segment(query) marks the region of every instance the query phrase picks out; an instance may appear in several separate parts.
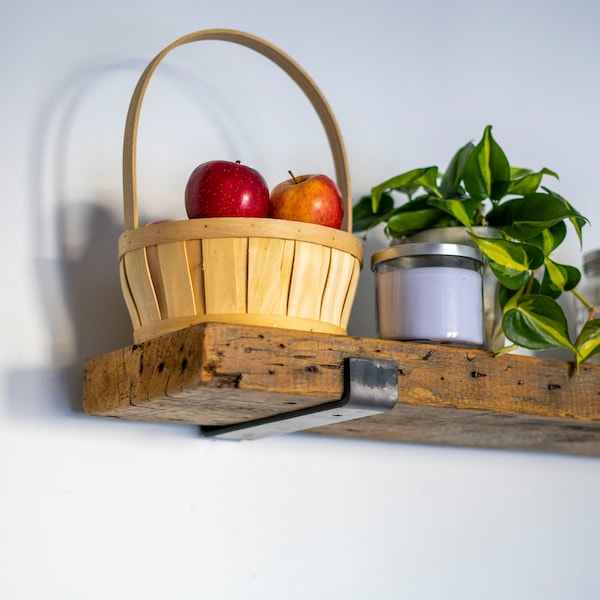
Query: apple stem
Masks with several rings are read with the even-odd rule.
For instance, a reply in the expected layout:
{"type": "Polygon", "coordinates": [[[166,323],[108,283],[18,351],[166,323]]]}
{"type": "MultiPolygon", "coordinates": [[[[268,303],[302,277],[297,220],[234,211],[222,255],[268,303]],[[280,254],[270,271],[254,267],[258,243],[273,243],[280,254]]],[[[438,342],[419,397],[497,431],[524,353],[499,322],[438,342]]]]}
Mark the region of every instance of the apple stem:
{"type": "Polygon", "coordinates": [[[298,184],[298,182],[291,170],[288,170],[288,174],[289,173],[291,177],[294,182],[294,184],[298,184]]]}

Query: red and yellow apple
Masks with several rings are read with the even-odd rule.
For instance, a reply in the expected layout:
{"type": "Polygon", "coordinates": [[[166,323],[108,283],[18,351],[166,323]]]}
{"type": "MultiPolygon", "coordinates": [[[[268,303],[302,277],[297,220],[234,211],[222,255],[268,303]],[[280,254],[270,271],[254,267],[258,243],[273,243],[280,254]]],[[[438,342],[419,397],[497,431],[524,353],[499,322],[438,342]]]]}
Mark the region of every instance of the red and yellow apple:
{"type": "Polygon", "coordinates": [[[232,162],[220,160],[214,160],[199,165],[190,175],[185,191],[185,201],[186,211],[189,218],[237,217],[267,217],[269,210],[269,189],[262,175],[255,170],[238,162],[232,162]]]}
{"type": "Polygon", "coordinates": [[[341,228],[344,212],[344,206],[342,196],[336,183],[326,175],[314,174],[295,176],[290,172],[291,178],[281,182],[272,189],[270,196],[270,206],[269,215],[274,218],[298,221],[323,225],[338,229],[341,228]]]}

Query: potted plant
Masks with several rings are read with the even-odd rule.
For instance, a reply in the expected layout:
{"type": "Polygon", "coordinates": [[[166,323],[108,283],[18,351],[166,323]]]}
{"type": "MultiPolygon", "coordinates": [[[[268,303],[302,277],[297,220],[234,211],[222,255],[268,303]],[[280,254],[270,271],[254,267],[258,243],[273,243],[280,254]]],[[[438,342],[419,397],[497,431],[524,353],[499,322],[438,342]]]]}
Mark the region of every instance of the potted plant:
{"type": "Polygon", "coordinates": [[[386,236],[395,239],[406,238],[425,230],[460,226],[466,229],[469,237],[485,256],[489,268],[498,282],[498,300],[502,312],[501,325],[504,336],[512,343],[494,351],[501,353],[520,347],[536,350],[564,347],[573,352],[576,366],[600,351],[600,319],[594,318],[593,308],[575,289],[582,276],[577,267],[559,264],[551,256],[564,240],[567,233],[567,221],[574,228],[581,245],[583,227],[589,222],[566,199],[541,184],[544,177],[559,177],[554,171],[544,168],[538,171],[511,166],[504,152],[492,135],[492,126],[487,126],[480,141],[476,144],[469,142],[457,151],[442,174],[436,165],[414,169],[391,178],[373,187],[369,196],[362,197],[353,209],[354,233],[365,232],[384,222],[386,236]],[[570,337],[567,319],[556,299],[564,292],[571,292],[588,308],[590,316],[573,341],[570,337]],[[492,227],[497,233],[492,237],[479,227],[492,227]],[[397,205],[397,196],[404,196],[405,200],[397,205]]]}

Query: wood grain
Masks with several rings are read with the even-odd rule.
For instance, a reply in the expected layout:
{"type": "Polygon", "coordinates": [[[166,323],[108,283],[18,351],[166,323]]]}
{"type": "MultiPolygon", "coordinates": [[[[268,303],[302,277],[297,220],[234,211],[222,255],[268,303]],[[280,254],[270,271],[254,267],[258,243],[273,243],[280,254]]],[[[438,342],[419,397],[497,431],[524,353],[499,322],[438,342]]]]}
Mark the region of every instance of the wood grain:
{"type": "Polygon", "coordinates": [[[482,350],[410,343],[248,326],[207,323],[87,360],[85,367],[83,407],[88,415],[148,421],[212,425],[235,423],[320,404],[343,396],[343,362],[346,357],[378,358],[396,361],[399,369],[399,402],[390,413],[311,430],[319,434],[389,441],[456,446],[531,450],[600,456],[600,365],[582,365],[577,376],[569,362],[512,355],[496,357],[482,350]]]}

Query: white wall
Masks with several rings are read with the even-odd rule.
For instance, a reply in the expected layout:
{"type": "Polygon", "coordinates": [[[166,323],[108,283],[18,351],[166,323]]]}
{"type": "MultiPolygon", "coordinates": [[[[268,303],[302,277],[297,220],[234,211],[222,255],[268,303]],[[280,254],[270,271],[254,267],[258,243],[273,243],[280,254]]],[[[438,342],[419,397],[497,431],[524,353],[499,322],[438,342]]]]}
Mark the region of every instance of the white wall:
{"type": "MultiPolygon", "coordinates": [[[[412,0],[356,2],[270,0],[203,2],[29,0],[3,3],[0,13],[0,180],[4,218],[2,241],[0,448],[0,595],[3,599],[324,598],[598,598],[600,587],[596,571],[600,545],[600,460],[587,458],[348,441],[299,435],[240,444],[202,441],[195,427],[129,423],[87,418],[80,409],[82,359],[130,344],[131,329],[122,303],[116,272],[116,240],[122,228],[120,169],[123,119],[135,83],[147,61],[179,35],[210,27],[240,28],[268,39],[293,56],[317,80],[337,115],[348,149],[355,199],[383,178],[419,165],[445,164],[456,147],[479,136],[488,122],[514,164],[556,169],[562,177],[556,188],[592,220],[583,250],[599,247],[600,205],[595,187],[600,131],[600,4],[583,0],[509,0],[505,2],[412,0]]],[[[177,51],[151,83],[140,126],[140,195],[145,216],[172,216],[182,209],[182,189],[193,166],[211,158],[241,159],[261,170],[273,185],[289,170],[330,172],[331,163],[321,127],[299,91],[272,65],[245,49],[207,42],[177,51]]],[[[372,280],[365,268],[350,333],[374,335],[372,280]]],[[[579,264],[578,246],[572,234],[562,258],[579,264]]],[[[367,244],[367,257],[385,241],[374,236],[367,244]]]]}

